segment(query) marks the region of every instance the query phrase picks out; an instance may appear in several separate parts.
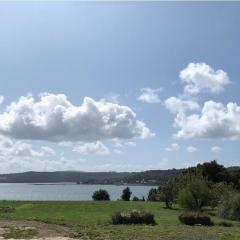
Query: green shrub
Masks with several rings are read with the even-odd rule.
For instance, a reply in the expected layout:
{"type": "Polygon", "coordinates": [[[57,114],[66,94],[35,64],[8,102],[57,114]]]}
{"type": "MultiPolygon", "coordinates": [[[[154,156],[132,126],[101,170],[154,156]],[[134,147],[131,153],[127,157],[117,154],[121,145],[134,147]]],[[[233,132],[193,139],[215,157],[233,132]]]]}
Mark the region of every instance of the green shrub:
{"type": "Polygon", "coordinates": [[[240,193],[238,192],[234,192],[230,191],[230,192],[224,194],[218,206],[218,215],[223,218],[227,219],[240,221],[240,193]]]}
{"type": "Polygon", "coordinates": [[[233,225],[231,222],[223,221],[222,221],[218,223],[219,226],[230,227],[234,226],[233,225]]]}
{"type": "Polygon", "coordinates": [[[98,189],[100,190],[95,191],[92,196],[92,199],[95,200],[99,201],[104,200],[110,200],[110,198],[109,194],[106,190],[102,189],[98,189]]]}
{"type": "Polygon", "coordinates": [[[133,201],[140,201],[140,199],[138,197],[134,196],[132,200],[133,201]]]}
{"type": "Polygon", "coordinates": [[[148,212],[136,210],[132,210],[132,211],[126,213],[122,212],[118,212],[113,214],[112,217],[112,223],[115,224],[155,224],[154,215],[148,212]]]}
{"type": "Polygon", "coordinates": [[[199,212],[185,212],[187,213],[182,213],[179,217],[180,222],[186,225],[192,225],[190,226],[197,225],[209,226],[213,225],[213,222],[212,222],[210,217],[209,216],[199,212]]]}
{"type": "Polygon", "coordinates": [[[181,206],[187,209],[194,211],[200,211],[202,207],[208,205],[211,199],[211,194],[209,189],[207,185],[203,180],[195,179],[179,192],[179,194],[178,199],[181,206]]]}
{"type": "Polygon", "coordinates": [[[217,183],[211,186],[211,195],[210,206],[213,208],[217,207],[223,195],[230,191],[233,191],[233,189],[232,185],[228,184],[225,182],[221,182],[217,183]]]}
{"type": "Polygon", "coordinates": [[[15,208],[14,207],[4,206],[5,207],[0,207],[0,213],[11,213],[15,211],[15,208]]]}
{"type": "Polygon", "coordinates": [[[129,187],[125,187],[127,188],[123,189],[122,196],[121,195],[122,200],[127,201],[129,201],[131,196],[132,192],[131,192],[129,187]]]}

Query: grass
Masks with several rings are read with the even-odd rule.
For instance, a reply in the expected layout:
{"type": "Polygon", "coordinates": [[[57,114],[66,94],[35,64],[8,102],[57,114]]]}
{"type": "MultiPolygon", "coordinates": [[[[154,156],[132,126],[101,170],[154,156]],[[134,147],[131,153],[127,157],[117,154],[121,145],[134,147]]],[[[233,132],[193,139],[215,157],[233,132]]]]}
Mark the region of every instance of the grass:
{"type": "Polygon", "coordinates": [[[3,235],[4,238],[7,239],[30,239],[38,234],[38,233],[37,229],[30,228],[28,229],[23,229],[12,227],[10,228],[8,228],[8,229],[3,235]]]}
{"type": "Polygon", "coordinates": [[[113,239],[122,240],[144,240],[148,239],[155,240],[240,240],[240,222],[231,222],[232,226],[230,227],[221,226],[222,219],[215,216],[215,211],[209,210],[212,219],[216,225],[211,227],[191,226],[182,225],[178,220],[178,216],[183,210],[175,206],[174,210],[165,209],[163,204],[158,202],[128,202],[116,201],[100,202],[94,201],[64,202],[47,202],[0,201],[0,207],[5,206],[14,207],[15,211],[11,213],[0,213],[0,219],[25,220],[36,220],[65,225],[70,227],[71,231],[70,235],[85,240],[89,239],[96,240],[109,240],[113,239]],[[153,226],[142,225],[112,225],[110,222],[112,213],[115,212],[133,210],[131,209],[145,210],[154,214],[157,225],[153,226]]]}

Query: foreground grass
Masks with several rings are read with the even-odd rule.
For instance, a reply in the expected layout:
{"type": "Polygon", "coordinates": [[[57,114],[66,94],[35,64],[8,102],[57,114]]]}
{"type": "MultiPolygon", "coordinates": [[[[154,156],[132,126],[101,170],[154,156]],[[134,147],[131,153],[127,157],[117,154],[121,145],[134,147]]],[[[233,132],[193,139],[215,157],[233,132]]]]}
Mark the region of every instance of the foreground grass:
{"type": "Polygon", "coordinates": [[[0,213],[0,219],[19,220],[37,220],[51,223],[62,224],[70,227],[71,231],[70,235],[80,239],[105,240],[110,240],[114,239],[121,240],[147,240],[145,239],[160,240],[240,240],[240,223],[232,221],[233,227],[225,227],[218,225],[221,221],[218,217],[214,216],[215,212],[210,212],[215,225],[211,227],[193,227],[180,224],[178,220],[178,215],[183,211],[178,208],[171,210],[165,209],[162,203],[154,202],[124,202],[120,201],[100,202],[89,201],[69,202],[29,202],[24,202],[0,201],[0,206],[10,206],[15,208],[14,213],[0,213]],[[112,225],[110,222],[112,212],[132,210],[133,209],[146,210],[154,213],[157,225],[153,226],[121,225],[112,225]]]}

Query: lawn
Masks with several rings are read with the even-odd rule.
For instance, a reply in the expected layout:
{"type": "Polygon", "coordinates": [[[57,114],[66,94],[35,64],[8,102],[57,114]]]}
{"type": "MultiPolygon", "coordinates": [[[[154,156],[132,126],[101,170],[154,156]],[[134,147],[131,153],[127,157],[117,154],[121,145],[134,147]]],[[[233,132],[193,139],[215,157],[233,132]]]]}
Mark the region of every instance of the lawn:
{"type": "Polygon", "coordinates": [[[81,239],[112,240],[110,239],[125,240],[129,239],[136,240],[156,239],[163,240],[240,240],[240,222],[232,222],[233,226],[229,227],[225,227],[218,225],[222,220],[215,216],[214,210],[211,214],[215,225],[211,227],[194,226],[194,227],[182,225],[178,220],[178,216],[182,210],[177,207],[172,210],[165,209],[163,204],[158,202],[134,202],[112,201],[106,202],[82,201],[76,202],[72,201],[54,202],[29,202],[0,201],[0,206],[10,206],[15,208],[15,211],[11,213],[0,213],[0,219],[19,220],[37,220],[49,223],[55,223],[68,226],[70,229],[70,235],[81,239]],[[153,226],[141,225],[112,225],[110,222],[112,212],[130,210],[132,209],[146,210],[154,213],[157,224],[153,226]]]}

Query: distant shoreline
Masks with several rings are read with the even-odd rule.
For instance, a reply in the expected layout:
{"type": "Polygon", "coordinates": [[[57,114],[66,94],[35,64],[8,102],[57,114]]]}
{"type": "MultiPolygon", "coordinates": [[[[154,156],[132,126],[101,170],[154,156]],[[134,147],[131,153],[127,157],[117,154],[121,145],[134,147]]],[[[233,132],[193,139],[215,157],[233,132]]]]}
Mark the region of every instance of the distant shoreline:
{"type": "Polygon", "coordinates": [[[101,183],[97,184],[85,183],[80,183],[80,184],[72,182],[59,182],[41,183],[21,182],[0,182],[0,184],[25,184],[37,186],[58,185],[81,185],[99,185],[114,186],[118,187],[123,186],[153,186],[158,187],[158,185],[150,184],[107,184],[101,183]]]}

